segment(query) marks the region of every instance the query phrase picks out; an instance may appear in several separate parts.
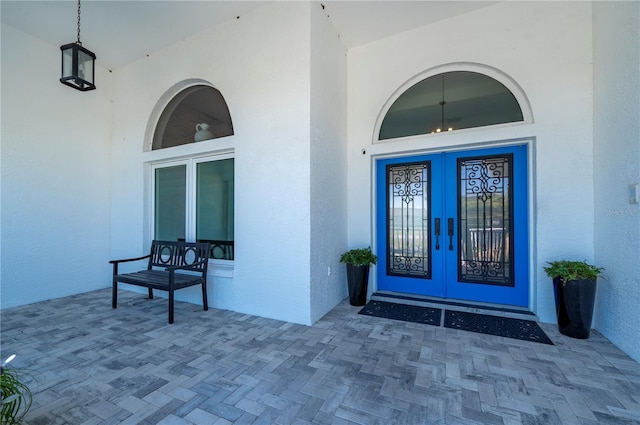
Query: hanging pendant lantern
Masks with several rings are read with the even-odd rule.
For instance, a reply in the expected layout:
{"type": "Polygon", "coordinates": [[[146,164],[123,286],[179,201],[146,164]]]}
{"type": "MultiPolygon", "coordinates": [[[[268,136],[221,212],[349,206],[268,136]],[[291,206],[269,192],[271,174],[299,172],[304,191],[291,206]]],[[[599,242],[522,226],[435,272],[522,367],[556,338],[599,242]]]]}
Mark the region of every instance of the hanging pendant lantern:
{"type": "Polygon", "coordinates": [[[80,38],[80,0],[78,0],[77,37],[77,42],[68,44],[61,46],[62,56],[62,68],[60,82],[81,91],[95,90],[95,54],[83,47],[80,38]]]}

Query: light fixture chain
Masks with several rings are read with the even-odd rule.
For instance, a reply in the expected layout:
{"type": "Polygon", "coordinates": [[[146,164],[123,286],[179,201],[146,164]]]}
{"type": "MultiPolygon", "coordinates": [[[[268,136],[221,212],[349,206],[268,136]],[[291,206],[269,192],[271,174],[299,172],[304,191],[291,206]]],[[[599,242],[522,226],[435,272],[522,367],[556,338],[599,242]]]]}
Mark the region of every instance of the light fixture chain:
{"type": "Polygon", "coordinates": [[[81,7],[80,0],[78,0],[77,19],[77,44],[82,45],[81,41],[80,40],[80,21],[81,7]]]}

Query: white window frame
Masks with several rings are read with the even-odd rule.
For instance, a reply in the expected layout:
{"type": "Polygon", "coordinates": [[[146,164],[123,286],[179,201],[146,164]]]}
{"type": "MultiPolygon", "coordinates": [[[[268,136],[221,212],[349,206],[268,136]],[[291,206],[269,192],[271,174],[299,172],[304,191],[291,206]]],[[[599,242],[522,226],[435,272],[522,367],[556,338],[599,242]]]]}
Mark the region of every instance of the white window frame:
{"type": "MultiPolygon", "coordinates": [[[[154,238],[155,232],[155,199],[156,169],[185,165],[186,169],[185,232],[185,237],[187,241],[194,241],[196,236],[196,182],[197,176],[196,172],[197,164],[206,162],[223,160],[228,159],[235,159],[235,155],[233,151],[225,151],[223,152],[201,154],[176,158],[169,158],[148,162],[148,172],[149,189],[147,192],[149,195],[149,212],[148,216],[149,222],[149,242],[154,238]]],[[[233,272],[234,260],[213,259],[209,258],[210,274],[225,277],[233,277],[233,272]]]]}

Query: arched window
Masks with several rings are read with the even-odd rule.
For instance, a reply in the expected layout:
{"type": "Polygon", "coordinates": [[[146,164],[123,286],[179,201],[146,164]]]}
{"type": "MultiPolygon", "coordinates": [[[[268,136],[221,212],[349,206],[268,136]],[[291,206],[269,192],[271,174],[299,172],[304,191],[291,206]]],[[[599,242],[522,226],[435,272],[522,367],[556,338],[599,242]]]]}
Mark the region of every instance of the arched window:
{"type": "Polygon", "coordinates": [[[234,194],[235,190],[234,151],[230,140],[217,144],[203,143],[193,148],[180,146],[233,135],[234,131],[227,105],[221,93],[206,81],[193,79],[180,82],[172,87],[160,98],[150,116],[145,137],[145,150],[156,150],[149,162],[149,220],[152,239],[162,240],[207,242],[211,245],[210,259],[218,267],[227,267],[234,258],[234,194]]]}
{"type": "Polygon", "coordinates": [[[512,92],[499,81],[480,73],[468,71],[453,71],[434,75],[415,84],[399,96],[387,111],[381,125],[378,140],[434,133],[513,122],[523,121],[522,110],[512,92]]]}
{"type": "Polygon", "coordinates": [[[173,97],[164,109],[158,121],[153,135],[152,150],[160,149],[227,136],[234,134],[230,114],[226,103],[221,93],[213,87],[205,85],[194,85],[183,90],[173,97]]]}

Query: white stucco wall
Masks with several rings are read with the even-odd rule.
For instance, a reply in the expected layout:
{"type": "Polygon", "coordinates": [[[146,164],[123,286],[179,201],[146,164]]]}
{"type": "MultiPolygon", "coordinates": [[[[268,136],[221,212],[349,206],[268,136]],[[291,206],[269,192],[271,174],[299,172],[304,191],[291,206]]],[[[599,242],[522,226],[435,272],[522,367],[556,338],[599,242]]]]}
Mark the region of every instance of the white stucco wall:
{"type": "Polygon", "coordinates": [[[555,310],[551,283],[541,270],[546,261],[562,258],[593,260],[593,187],[591,9],[588,2],[505,2],[349,50],[348,59],[348,180],[349,246],[372,244],[372,159],[380,155],[433,149],[439,151],[461,146],[474,146],[478,143],[519,139],[531,140],[530,176],[532,236],[532,291],[531,308],[546,322],[555,322],[555,310]],[[390,142],[372,144],[374,130],[380,111],[397,89],[416,75],[442,65],[460,62],[482,64],[506,74],[522,88],[530,103],[534,120],[531,124],[507,125],[492,129],[480,128],[390,142]]]}
{"type": "MultiPolygon", "coordinates": [[[[337,259],[346,246],[346,52],[319,4],[279,2],[266,6],[229,23],[197,35],[109,73],[98,68],[98,91],[80,94],[61,85],[46,70],[59,70],[59,49],[10,28],[3,28],[3,60],[2,231],[2,308],[107,287],[110,283],[109,259],[136,256],[145,252],[150,238],[149,213],[150,208],[149,163],[162,158],[207,153],[234,152],[236,176],[235,222],[236,258],[232,267],[214,267],[210,275],[209,293],[211,306],[308,324],[319,319],[346,295],[344,272],[337,259]],[[208,81],[222,92],[231,111],[235,136],[174,148],[167,152],[145,152],[150,118],[160,98],[175,84],[189,80],[208,81]],[[41,267],[30,267],[26,274],[23,269],[31,260],[23,251],[51,240],[55,248],[40,260],[41,267]],[[24,88],[41,97],[25,103],[24,88]],[[91,247],[77,243],[92,234],[91,247]],[[17,51],[44,52],[30,56],[18,55],[17,51]],[[68,130],[69,114],[79,121],[68,130]],[[113,77],[113,88],[105,82],[113,77]],[[65,106],[74,104],[67,115],[65,106]]],[[[201,304],[199,291],[194,288],[178,292],[178,299],[201,304]]],[[[123,269],[137,269],[141,264],[127,264],[123,269]]]]}
{"type": "Polygon", "coordinates": [[[97,90],[83,93],[59,83],[61,54],[59,47],[43,42],[3,23],[1,37],[2,71],[1,112],[1,271],[1,307],[6,308],[108,287],[109,221],[109,143],[111,135],[110,76],[102,67],[96,67],[97,90]]]}
{"type": "Polygon", "coordinates": [[[614,343],[632,356],[635,360],[640,361],[640,273],[640,204],[630,202],[629,185],[640,184],[640,42],[640,2],[596,2],[594,6],[594,96],[595,238],[595,257],[597,265],[606,269],[598,283],[595,327],[614,343]]]}
{"type": "MultiPolygon", "coordinates": [[[[0,256],[0,307],[5,308],[107,287],[111,283],[107,259],[143,254],[150,238],[148,163],[168,154],[143,151],[150,115],[165,92],[180,80],[203,79],[220,90],[228,103],[236,133],[232,137],[175,148],[168,155],[234,151],[236,164],[236,259],[233,267],[214,270],[209,284],[211,306],[302,323],[313,323],[346,295],[344,271],[337,258],[344,249],[372,244],[372,160],[382,155],[446,149],[519,139],[530,143],[532,292],[531,307],[543,321],[555,322],[551,285],[541,266],[556,258],[588,259],[607,269],[598,291],[595,327],[636,359],[640,359],[639,272],[640,211],[628,199],[628,186],[638,181],[640,163],[639,46],[639,5],[634,2],[595,3],[593,21],[590,2],[514,2],[502,3],[350,50],[345,63],[344,49],[316,3],[275,2],[110,73],[97,67],[98,90],[82,94],[58,83],[60,49],[2,25],[0,256]],[[530,124],[468,130],[372,145],[373,132],[382,107],[404,83],[423,72],[451,63],[479,63],[500,71],[521,86],[535,117],[530,124]]],[[[179,292],[176,298],[200,304],[199,291],[195,288],[179,292]]]]}
{"type": "MultiPolygon", "coordinates": [[[[222,93],[229,107],[235,132],[234,136],[170,149],[177,155],[196,152],[214,152],[219,149],[233,149],[235,153],[235,260],[232,275],[226,271],[210,274],[209,295],[210,306],[301,323],[310,323],[309,305],[310,293],[310,73],[310,24],[308,3],[275,2],[242,16],[230,23],[211,29],[114,71],[114,136],[112,170],[112,257],[124,257],[141,254],[148,243],[149,217],[145,203],[149,196],[145,163],[169,152],[143,152],[145,130],[152,110],[164,92],[178,82],[196,78],[210,82],[222,93]]],[[[178,291],[176,298],[196,303],[202,303],[198,289],[178,291]]]]}
{"type": "Polygon", "coordinates": [[[345,266],[339,263],[340,254],[346,250],[347,242],[346,159],[347,107],[347,76],[346,49],[338,37],[326,14],[319,3],[313,3],[310,10],[311,24],[311,90],[310,94],[311,110],[311,247],[310,255],[311,293],[310,301],[311,322],[315,322],[330,310],[347,295],[345,266]]]}

